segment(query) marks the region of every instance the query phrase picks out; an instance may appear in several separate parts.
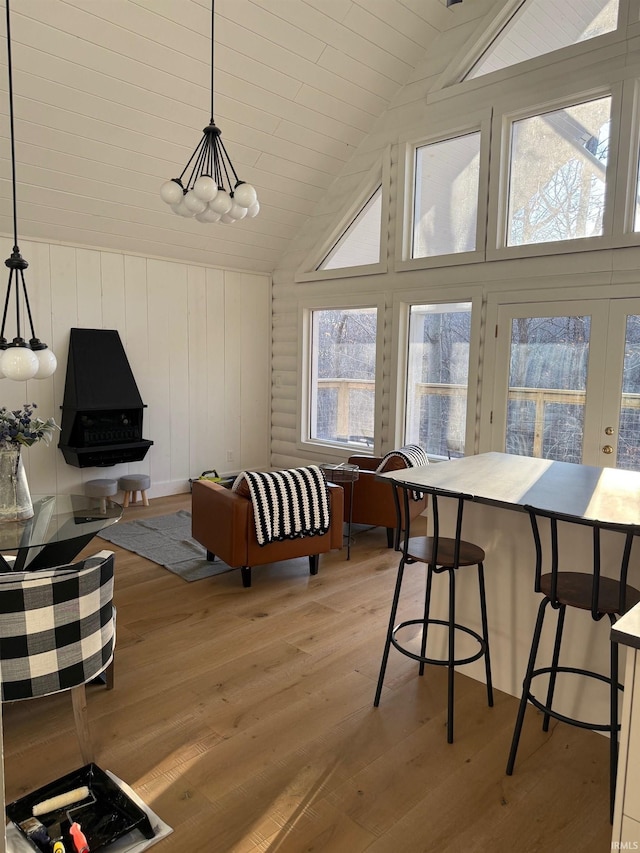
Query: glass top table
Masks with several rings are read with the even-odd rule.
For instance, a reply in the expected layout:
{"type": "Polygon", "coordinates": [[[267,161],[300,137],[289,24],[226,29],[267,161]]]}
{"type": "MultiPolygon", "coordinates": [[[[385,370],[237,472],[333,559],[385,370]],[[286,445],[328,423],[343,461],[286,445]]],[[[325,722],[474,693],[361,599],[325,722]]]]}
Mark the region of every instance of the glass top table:
{"type": "Polygon", "coordinates": [[[0,522],[0,572],[43,569],[66,564],[73,560],[98,532],[118,521],[123,513],[121,505],[109,500],[99,499],[74,494],[66,495],[32,495],[34,516],[26,521],[0,522]]]}

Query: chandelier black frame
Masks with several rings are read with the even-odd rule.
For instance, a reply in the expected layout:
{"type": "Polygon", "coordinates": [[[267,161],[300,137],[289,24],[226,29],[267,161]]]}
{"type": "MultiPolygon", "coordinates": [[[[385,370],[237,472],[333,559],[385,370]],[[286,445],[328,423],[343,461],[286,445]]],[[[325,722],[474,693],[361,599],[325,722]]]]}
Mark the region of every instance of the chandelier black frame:
{"type": "Polygon", "coordinates": [[[210,124],[203,129],[203,136],[190,157],[180,176],[164,183],[160,192],[161,197],[176,214],[187,218],[194,217],[203,223],[220,222],[229,224],[247,217],[252,218],[258,214],[260,207],[254,187],[239,179],[229,155],[221,138],[221,132],[214,121],[214,86],[215,10],[215,0],[211,2],[211,55],[210,124]],[[191,167],[190,172],[185,182],[185,176],[191,167]]]}
{"type": "Polygon", "coordinates": [[[22,257],[18,244],[15,140],[14,125],[13,84],[10,15],[10,0],[6,0],[6,24],[11,155],[12,182],[13,226],[14,245],[11,255],[4,263],[10,270],[5,298],[0,335],[0,376],[19,381],[35,378],[42,379],[51,376],[55,371],[57,364],[55,354],[36,336],[24,273],[29,263],[22,257]],[[12,291],[14,296],[15,304],[16,334],[12,341],[8,342],[5,336],[5,332],[12,291]],[[27,342],[22,335],[21,294],[23,298],[32,338],[27,342]]]}

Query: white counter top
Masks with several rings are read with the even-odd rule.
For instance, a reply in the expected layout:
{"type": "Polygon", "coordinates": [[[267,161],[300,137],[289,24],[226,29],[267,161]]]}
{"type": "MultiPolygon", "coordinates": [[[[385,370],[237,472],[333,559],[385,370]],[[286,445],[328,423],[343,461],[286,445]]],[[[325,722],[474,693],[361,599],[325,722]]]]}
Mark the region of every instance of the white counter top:
{"type": "Polygon", "coordinates": [[[621,644],[640,649],[640,604],[638,604],[619,619],[616,622],[611,631],[611,638],[621,644]]]}

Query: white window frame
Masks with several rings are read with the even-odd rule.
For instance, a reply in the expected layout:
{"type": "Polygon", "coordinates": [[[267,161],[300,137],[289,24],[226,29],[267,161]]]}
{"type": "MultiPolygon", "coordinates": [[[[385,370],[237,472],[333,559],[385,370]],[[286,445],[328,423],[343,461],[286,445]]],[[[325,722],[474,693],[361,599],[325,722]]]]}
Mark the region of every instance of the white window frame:
{"type": "Polygon", "coordinates": [[[613,225],[622,95],[622,83],[617,83],[612,86],[600,86],[563,95],[517,109],[496,113],[492,135],[489,198],[486,260],[544,256],[605,249],[614,246],[613,225]],[[511,145],[511,129],[513,122],[594,100],[603,97],[611,97],[611,125],[610,148],[606,172],[605,207],[603,221],[603,232],[600,236],[550,242],[507,246],[506,241],[511,145]]]}
{"type": "Polygon", "coordinates": [[[295,281],[299,283],[327,280],[386,273],[388,269],[387,252],[389,211],[390,162],[390,147],[386,148],[381,161],[371,168],[362,182],[359,192],[350,198],[339,217],[332,220],[332,226],[322,239],[305,258],[295,274],[295,281]],[[376,191],[381,186],[380,258],[378,263],[323,270],[317,268],[344,234],[376,191]]]}
{"type": "Polygon", "coordinates": [[[385,303],[383,295],[379,293],[363,293],[355,297],[341,296],[301,299],[298,308],[298,333],[297,420],[300,430],[297,441],[297,449],[314,454],[320,452],[327,461],[342,460],[355,453],[376,455],[380,454],[382,417],[381,410],[382,402],[380,390],[382,386],[382,355],[385,303]],[[358,445],[310,438],[311,428],[312,355],[311,351],[312,337],[312,315],[314,311],[326,311],[346,309],[364,309],[377,309],[374,421],[374,448],[363,448],[358,445]]]}
{"type": "Polygon", "coordinates": [[[638,175],[640,160],[640,73],[636,79],[626,79],[622,84],[620,129],[619,134],[620,140],[626,140],[628,144],[619,147],[614,208],[614,219],[613,223],[614,245],[618,247],[640,245],[640,231],[634,231],[635,206],[638,187],[638,175]]]}
{"type": "Polygon", "coordinates": [[[491,109],[466,116],[464,122],[444,126],[428,136],[413,136],[403,139],[399,146],[398,168],[399,172],[398,186],[404,189],[398,193],[397,201],[395,251],[395,271],[402,271],[476,263],[485,260],[487,209],[487,188],[489,181],[490,140],[491,128],[491,109]],[[453,139],[475,132],[480,132],[480,157],[478,181],[478,198],[476,232],[476,247],[473,251],[412,258],[414,201],[415,197],[415,165],[417,148],[453,139]]]}
{"type": "Polygon", "coordinates": [[[624,54],[628,23],[635,21],[640,22],[639,0],[619,0],[618,21],[617,28],[611,32],[553,51],[473,79],[463,79],[488,48],[503,28],[526,0],[505,0],[505,4],[498,12],[492,7],[479,25],[473,29],[472,35],[448,64],[433,87],[429,99],[434,101],[451,96],[451,86],[460,87],[460,91],[472,91],[497,82],[508,81],[518,75],[528,75],[558,62],[562,62],[571,57],[584,56],[587,60],[592,59],[594,51],[602,50],[609,54],[612,48],[614,53],[624,54]]]}
{"type": "Polygon", "coordinates": [[[471,303],[471,329],[469,351],[469,364],[465,434],[465,455],[471,455],[478,452],[478,443],[480,374],[479,367],[482,362],[482,336],[483,294],[481,285],[461,288],[455,287],[430,289],[426,294],[424,290],[412,290],[395,293],[393,301],[392,340],[397,342],[393,348],[391,370],[392,382],[389,419],[393,427],[393,446],[400,446],[404,441],[407,401],[408,342],[410,310],[413,305],[432,305],[458,303],[471,303]]]}
{"type": "MultiPolygon", "coordinates": [[[[634,37],[640,35],[640,0],[620,0],[620,7],[624,5],[626,14],[625,21],[627,28],[628,28],[627,33],[629,37],[634,37]]],[[[621,25],[621,18],[619,18],[619,28],[621,25]]]]}

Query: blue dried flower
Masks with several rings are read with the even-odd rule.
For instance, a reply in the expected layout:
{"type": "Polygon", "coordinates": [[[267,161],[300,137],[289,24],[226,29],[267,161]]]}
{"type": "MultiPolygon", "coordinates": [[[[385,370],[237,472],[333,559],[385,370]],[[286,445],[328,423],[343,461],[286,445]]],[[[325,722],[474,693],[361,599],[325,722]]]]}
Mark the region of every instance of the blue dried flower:
{"type": "Polygon", "coordinates": [[[22,409],[10,410],[3,406],[0,410],[0,445],[6,449],[17,445],[30,446],[41,440],[49,444],[55,431],[59,429],[53,418],[43,419],[33,415],[38,406],[34,403],[25,403],[22,409]]]}

